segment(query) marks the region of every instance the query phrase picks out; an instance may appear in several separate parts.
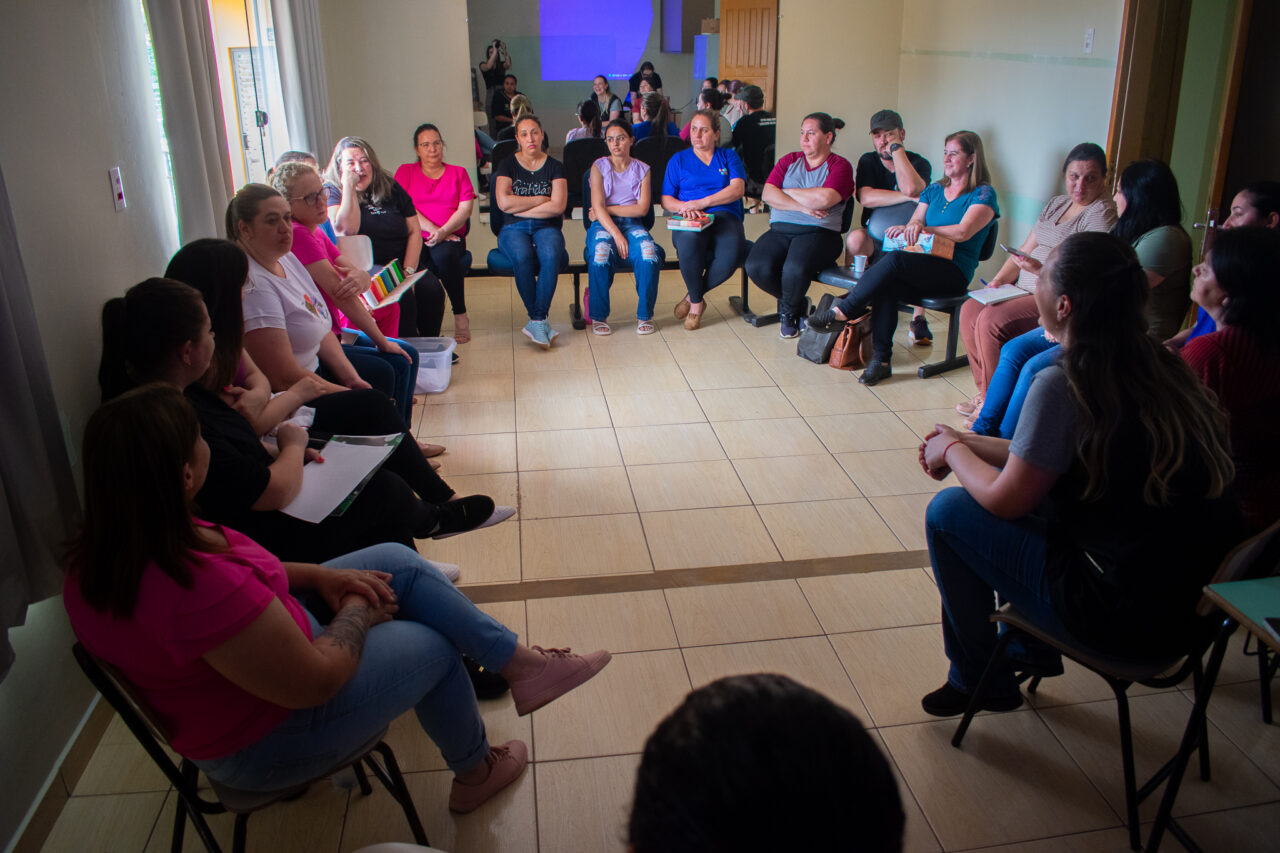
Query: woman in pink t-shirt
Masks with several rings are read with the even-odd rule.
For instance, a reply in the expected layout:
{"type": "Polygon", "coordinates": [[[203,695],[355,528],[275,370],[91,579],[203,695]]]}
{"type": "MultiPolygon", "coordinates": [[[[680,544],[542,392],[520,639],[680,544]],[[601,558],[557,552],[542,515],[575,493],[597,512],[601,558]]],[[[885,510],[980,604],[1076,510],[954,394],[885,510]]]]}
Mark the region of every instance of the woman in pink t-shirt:
{"type": "MultiPolygon", "coordinates": [[[[243,534],[193,518],[189,503],[207,475],[210,457],[194,411],[178,389],[151,383],[104,404],[90,419],[84,440],[85,525],[71,548],[63,598],[75,634],[90,652],[118,668],[171,733],[170,745],[216,781],[243,790],[274,791],[302,784],[329,770],[336,758],[354,751],[410,708],[454,773],[449,808],[469,813],[520,776],[527,762],[527,748],[519,739],[491,748],[461,656],[464,652],[509,680],[518,715],[528,714],[595,676],[611,659],[606,650],[583,656],[520,646],[514,633],[481,611],[411,548],[388,544],[365,549],[324,564],[282,563],[243,534]]],[[[212,351],[210,333],[196,346],[212,351]]]]}
{"type": "Polygon", "coordinates": [[[444,162],[444,144],[437,126],[425,122],[414,131],[413,139],[418,162],[401,164],[394,174],[395,179],[409,194],[417,211],[425,251],[423,256],[424,266],[441,279],[454,313],[454,338],[460,344],[471,340],[464,293],[466,235],[475,197],[470,178],[465,169],[444,162]]]}

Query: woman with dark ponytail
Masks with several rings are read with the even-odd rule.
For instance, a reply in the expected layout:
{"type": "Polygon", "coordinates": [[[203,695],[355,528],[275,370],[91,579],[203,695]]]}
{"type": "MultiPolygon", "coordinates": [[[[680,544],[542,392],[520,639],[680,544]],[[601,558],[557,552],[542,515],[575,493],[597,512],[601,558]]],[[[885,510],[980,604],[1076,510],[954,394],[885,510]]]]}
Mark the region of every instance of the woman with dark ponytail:
{"type": "Polygon", "coordinates": [[[566,134],[565,142],[586,138],[599,138],[603,137],[601,112],[599,105],[593,98],[581,102],[578,106],[576,114],[580,123],[580,127],[572,129],[566,134]]]}
{"type": "Polygon", "coordinates": [[[638,141],[651,136],[658,137],[679,136],[679,129],[671,119],[671,112],[666,100],[660,93],[651,92],[644,95],[641,100],[641,112],[644,120],[635,124],[633,128],[634,140],[638,141]]]}
{"type": "MultiPolygon", "coordinates": [[[[1173,653],[1198,625],[1195,610],[1203,587],[1228,549],[1246,535],[1230,485],[1235,472],[1228,452],[1226,420],[1206,389],[1180,359],[1147,334],[1148,279],[1134,250],[1115,235],[1086,231],[1068,237],[1046,258],[1035,294],[1041,325],[1061,343],[1062,357],[1036,376],[1012,441],[936,427],[919,448],[925,471],[939,480],[954,471],[961,487],[940,491],[926,510],[926,535],[942,602],[944,644],[951,666],[946,684],[921,699],[925,712],[939,716],[962,714],[997,642],[996,626],[989,620],[995,592],[1049,631],[1064,631],[1103,654],[1152,657],[1173,653]]],[[[1023,704],[1014,670],[1045,676],[1061,673],[1061,660],[1047,650],[1025,648],[998,665],[983,708],[1009,711],[1023,704]]]]}

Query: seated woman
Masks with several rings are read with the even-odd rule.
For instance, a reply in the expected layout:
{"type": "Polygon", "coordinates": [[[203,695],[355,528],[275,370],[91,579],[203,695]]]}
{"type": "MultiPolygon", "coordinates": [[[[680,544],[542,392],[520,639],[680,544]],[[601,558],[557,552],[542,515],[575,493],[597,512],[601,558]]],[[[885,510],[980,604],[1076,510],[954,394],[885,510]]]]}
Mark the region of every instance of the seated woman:
{"type": "Polygon", "coordinates": [[[707,292],[726,281],[740,265],[745,249],[742,198],[745,192],[746,174],[740,159],[732,149],[717,148],[720,116],[712,110],[697,111],[691,122],[691,148],[676,153],[670,158],[664,175],[662,205],[668,214],[694,219],[708,213],[714,217],[711,225],[698,232],[672,230],[671,238],[678,255],[680,271],[688,294],[674,308],[676,319],[683,319],[685,329],[691,331],[700,328],[707,292]]]}
{"type": "Polygon", "coordinates": [[[656,93],[644,94],[641,100],[641,107],[644,120],[634,125],[633,130],[636,141],[652,136],[661,137],[674,137],[679,135],[679,128],[671,119],[670,109],[664,97],[656,93]]]}
{"type": "MultiPolygon", "coordinates": [[[[1140,161],[1129,166],[1121,174],[1115,201],[1121,214],[1110,232],[1132,243],[1149,282],[1160,278],[1162,270],[1176,269],[1190,258],[1190,244],[1180,226],[1147,226],[1156,221],[1176,221],[1180,211],[1176,183],[1168,167],[1157,161],[1140,161]]],[[[1057,344],[1044,328],[1035,328],[1004,344],[979,412],[970,415],[966,425],[980,434],[1011,438],[1032,381],[1037,373],[1054,362],[1058,356],[1057,344]]],[[[1039,261],[1019,259],[1019,265],[1035,273],[1039,268],[1039,261]]]]}
{"type": "Polygon", "coordinates": [[[1041,212],[1026,239],[1018,249],[1021,255],[1012,253],[987,286],[1015,285],[1027,294],[990,305],[968,299],[961,308],[960,331],[978,392],[971,400],[956,407],[962,414],[972,415],[979,411],[1005,342],[1034,329],[1038,315],[1033,297],[1040,264],[1065,237],[1081,231],[1109,231],[1116,221],[1115,203],[1104,193],[1107,168],[1105,152],[1096,143],[1077,144],[1068,154],[1062,169],[1067,193],[1052,198],[1041,212]]]}
{"type": "Polygon", "coordinates": [[[763,199],[771,208],[769,229],[755,243],[745,263],[746,273],[761,289],[777,299],[782,339],[799,337],[809,285],[818,272],[835,263],[843,249],[842,214],[854,191],[853,167],[846,159],[830,151],[837,132],[845,123],[825,113],[811,113],[801,122],[800,151],[788,154],[777,161],[764,186],[763,199]]]}
{"type": "Polygon", "coordinates": [[[1182,206],[1176,179],[1168,165],[1158,160],[1148,159],[1134,162],[1122,172],[1114,198],[1119,219],[1111,232],[1133,246],[1141,262],[1152,291],[1148,309],[1149,333],[1159,341],[1167,340],[1178,332],[1189,310],[1192,257],[1190,237],[1181,226],[1182,206]]]}
{"type": "Polygon", "coordinates": [[[925,189],[909,224],[886,229],[886,239],[900,236],[913,246],[923,234],[934,234],[955,242],[952,259],[914,252],[891,251],[868,269],[853,289],[832,308],[815,312],[809,322],[815,329],[860,316],[870,307],[874,355],[858,381],[871,386],[890,376],[893,336],[897,326],[897,303],[929,296],[955,296],[964,294],[977,267],[978,257],[988,231],[999,214],[996,193],[992,187],[981,140],[975,132],[962,130],[945,137],[943,178],[925,189]]]}
{"type": "MultiPolygon", "coordinates": [[[[292,216],[293,241],[291,251],[319,288],[331,318],[331,328],[338,337],[347,325],[355,326],[362,333],[355,344],[341,346],[344,353],[361,378],[393,399],[406,425],[410,423],[418,361],[417,351],[406,343],[388,339],[360,296],[370,285],[368,272],[355,268],[319,228],[327,220],[322,182],[316,169],[301,163],[291,163],[278,168],[272,178],[273,186],[289,203],[292,216]]],[[[398,325],[399,305],[395,304],[380,309],[384,319],[398,325]]]]}
{"type": "Polygon", "coordinates": [[[605,138],[611,154],[595,161],[589,173],[591,202],[588,215],[592,221],[587,231],[584,258],[587,264],[590,298],[588,302],[592,332],[600,336],[612,333],[607,321],[610,310],[609,293],[617,266],[628,265],[634,270],[638,297],[637,314],[637,334],[650,335],[656,330],[652,321],[659,277],[666,255],[653,239],[642,220],[652,209],[649,165],[631,157],[631,128],[624,120],[609,122],[605,138]]]}
{"type": "MultiPolygon", "coordinates": [[[[304,463],[320,458],[308,445],[308,432],[287,420],[301,404],[313,408],[316,439],[334,435],[395,435],[401,420],[387,398],[372,390],[327,394],[324,382],[311,373],[274,398],[250,359],[235,359],[231,333],[215,347],[212,323],[200,291],[172,279],[150,279],[105,304],[103,311],[103,354],[98,378],[106,400],[141,382],[165,382],[186,393],[196,410],[215,464],[197,499],[207,518],[241,529],[282,558],[317,561],[386,541],[412,546],[414,539],[447,536],[495,524],[515,514],[511,507],[497,507],[484,495],[461,498],[432,470],[407,433],[343,514],[329,516],[316,525],[280,512],[301,492],[304,463]],[[258,440],[262,424],[275,431],[277,449],[273,454],[258,440]]],[[[183,248],[193,257],[176,260],[178,267],[201,255],[226,255],[208,244],[236,248],[219,240],[183,248]]],[[[226,293],[213,307],[216,314],[234,313],[226,293]]],[[[219,266],[227,270],[234,264],[229,258],[219,266]]]]}
{"type": "MultiPolygon", "coordinates": [[[[516,138],[516,127],[520,119],[534,114],[530,100],[524,94],[519,94],[511,99],[510,108],[512,115],[512,121],[510,125],[500,132],[497,138],[499,141],[516,138]]],[[[543,151],[548,150],[548,141],[544,138],[542,146],[543,151]]]]}
{"type": "MultiPolygon", "coordinates": [[[[726,118],[725,97],[717,88],[706,88],[699,93],[696,104],[696,110],[708,109],[717,112],[721,115],[719,147],[732,147],[732,131],[726,118]]],[[[692,117],[679,132],[680,138],[686,142],[690,141],[692,122],[692,117]]]]}
{"type": "Polygon", "coordinates": [[[589,99],[579,103],[576,114],[581,126],[567,131],[565,140],[566,144],[571,141],[587,138],[602,138],[602,123],[599,105],[594,99],[589,99]]]}
{"type": "Polygon", "coordinates": [[[592,81],[593,97],[596,101],[602,121],[611,121],[620,119],[623,105],[621,100],[612,93],[607,78],[603,75],[597,75],[592,81]]]}
{"type": "Polygon", "coordinates": [[[561,265],[566,256],[562,228],[568,193],[563,164],[543,152],[544,133],[540,119],[528,113],[517,120],[516,130],[519,147],[514,155],[503,160],[493,172],[494,200],[503,217],[503,225],[498,235],[498,247],[513,264],[516,286],[530,318],[522,332],[544,350],[558,334],[547,320],[561,265]]]}
{"type": "Polygon", "coordinates": [[[1280,415],[1280,348],[1269,324],[1280,309],[1280,291],[1274,281],[1280,266],[1280,232],[1258,225],[1227,230],[1217,236],[1204,262],[1196,266],[1191,298],[1211,316],[1217,330],[1191,340],[1180,350],[1182,357],[1215,395],[1228,416],[1231,452],[1236,472],[1235,484],[1247,524],[1257,533],[1280,518],[1280,464],[1271,449],[1280,415]]]}
{"type": "MultiPolygon", "coordinates": [[[[415,130],[413,139],[418,162],[401,164],[396,171],[395,180],[413,201],[425,251],[421,259],[424,266],[440,280],[448,296],[453,311],[454,339],[460,344],[469,342],[471,338],[464,293],[466,241],[475,195],[467,169],[444,162],[444,142],[436,125],[424,123],[415,130]]],[[[429,313],[418,315],[419,327],[429,327],[433,319],[429,313]]]]}
{"type": "Polygon", "coordinates": [[[629,92],[627,106],[630,113],[630,120],[634,127],[644,121],[643,108],[643,99],[650,94],[661,94],[650,79],[640,79],[637,88],[629,92]]]}
{"type": "Polygon", "coordinates": [[[336,759],[357,750],[411,708],[454,774],[448,807],[459,814],[473,811],[520,776],[527,762],[527,747],[519,739],[490,747],[461,653],[508,678],[518,714],[525,715],[592,679],[611,659],[603,649],[584,656],[523,646],[511,630],[479,610],[432,565],[409,548],[388,543],[346,554],[326,564],[285,562],[240,532],[193,516],[191,503],[213,464],[195,413],[178,389],[151,383],[105,404],[89,419],[84,440],[85,506],[83,529],[70,548],[63,600],[74,632],[90,652],[118,669],[171,734],[170,747],[193,761],[210,779],[244,791],[276,791],[308,782],[328,770],[336,759]]]}
{"type": "MultiPolygon", "coordinates": [[[[1104,654],[1151,657],[1174,653],[1198,624],[1195,610],[1202,588],[1229,548],[1244,537],[1238,506],[1229,489],[1233,476],[1225,419],[1208,392],[1180,359],[1147,334],[1148,280],[1132,248],[1112,235],[1086,231],[1066,238],[1046,259],[1035,294],[1042,325],[1062,343],[1062,359],[1037,375],[1013,441],[963,434],[939,424],[920,447],[922,466],[938,480],[954,470],[961,487],[941,491],[928,506],[925,531],[942,604],[942,629],[950,670],[946,684],[922,698],[923,710],[938,717],[963,713],[996,645],[998,632],[989,618],[995,593],[1050,631],[1065,631],[1104,654]]],[[[1013,661],[1005,660],[994,673],[984,710],[1010,710],[1022,704],[1013,661]]],[[[1046,674],[1061,670],[1046,649],[1035,669],[1046,674]]]]}
{"type": "MultiPolygon", "coordinates": [[[[1258,181],[1244,188],[1234,196],[1229,209],[1229,214],[1219,227],[1223,230],[1245,226],[1260,226],[1275,230],[1280,229],[1280,182],[1270,181],[1258,181]]],[[[1216,326],[1209,314],[1202,306],[1198,308],[1196,324],[1165,341],[1166,345],[1178,350],[1192,339],[1216,330],[1216,326]]]]}
{"type": "MultiPolygon", "coordinates": [[[[418,270],[423,243],[416,210],[410,197],[381,166],[369,143],[358,137],[345,137],[339,141],[323,174],[326,205],[335,234],[342,236],[360,234],[370,238],[374,263],[384,266],[398,259],[409,276],[418,270]]],[[[438,336],[442,325],[445,294],[439,280],[428,271],[400,301],[399,336],[438,336]]]]}
{"type": "Polygon", "coordinates": [[[762,673],[725,677],[691,691],[680,706],[659,723],[646,742],[637,775],[627,840],[633,853],[728,853],[732,851],[819,851],[856,850],[865,853],[900,853],[906,819],[890,765],[877,741],[850,712],[819,693],[783,675],[762,673]]]}

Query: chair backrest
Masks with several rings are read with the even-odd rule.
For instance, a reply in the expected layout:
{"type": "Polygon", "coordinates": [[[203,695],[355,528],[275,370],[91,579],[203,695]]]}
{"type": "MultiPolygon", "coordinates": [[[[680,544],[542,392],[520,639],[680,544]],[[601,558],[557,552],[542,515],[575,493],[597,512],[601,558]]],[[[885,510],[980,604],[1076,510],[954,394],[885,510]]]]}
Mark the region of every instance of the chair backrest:
{"type": "Polygon", "coordinates": [[[841,219],[841,233],[845,234],[850,230],[856,205],[856,200],[854,196],[850,196],[850,198],[846,200],[841,219]]]}
{"type": "MultiPolygon", "coordinates": [[[[1225,557],[1210,582],[1214,584],[1272,576],[1280,573],[1280,520],[1237,546],[1225,557]]],[[[1212,615],[1217,609],[1215,605],[1202,598],[1197,612],[1203,616],[1212,615]]]]}
{"type": "Polygon", "coordinates": [[[982,246],[979,253],[979,261],[985,261],[991,258],[997,245],[999,229],[998,219],[993,219],[988,230],[982,246]]]}
{"type": "Polygon", "coordinates": [[[632,156],[650,166],[651,199],[655,204],[660,203],[663,183],[668,162],[673,155],[690,147],[689,143],[676,136],[650,136],[635,143],[632,148],[632,156]]]}
{"type": "Polygon", "coordinates": [[[492,169],[496,170],[497,165],[507,158],[514,155],[518,149],[518,142],[513,138],[501,140],[495,143],[490,159],[492,169]]]}
{"type": "Polygon", "coordinates": [[[350,260],[356,268],[364,270],[371,270],[374,265],[371,239],[366,235],[357,234],[339,237],[336,242],[339,251],[350,260]]]}
{"type": "Polygon", "coordinates": [[[507,125],[499,131],[496,137],[496,141],[500,141],[515,140],[515,129],[513,125],[507,125]]]}
{"type": "Polygon", "coordinates": [[[569,189],[568,201],[565,212],[566,218],[570,217],[575,207],[585,208],[589,206],[589,192],[578,192],[579,187],[584,186],[582,178],[587,175],[592,164],[599,158],[608,156],[608,146],[602,138],[589,137],[570,141],[564,147],[563,165],[569,189]]]}
{"type": "Polygon", "coordinates": [[[133,685],[124,678],[114,666],[99,659],[78,642],[72,647],[73,655],[88,679],[120,717],[159,768],[176,788],[185,789],[186,784],[179,770],[161,744],[168,744],[169,736],[163,724],[140,697],[133,685]]]}

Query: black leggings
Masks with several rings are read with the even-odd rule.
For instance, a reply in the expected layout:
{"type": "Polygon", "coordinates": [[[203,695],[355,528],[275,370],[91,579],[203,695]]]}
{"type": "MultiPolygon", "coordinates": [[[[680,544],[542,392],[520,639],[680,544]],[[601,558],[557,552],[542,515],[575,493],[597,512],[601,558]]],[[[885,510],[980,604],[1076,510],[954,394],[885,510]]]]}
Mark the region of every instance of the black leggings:
{"type": "Polygon", "coordinates": [[[786,223],[776,223],[756,241],[744,265],[749,278],[765,292],[778,299],[778,312],[785,316],[796,317],[801,314],[809,285],[817,273],[833,264],[844,247],[840,233],[824,227],[786,223]]]}
{"type": "Polygon", "coordinates": [[[671,238],[678,255],[680,271],[688,292],[691,303],[702,303],[705,293],[727,280],[739,266],[744,252],[745,238],[743,223],[739,218],[726,214],[717,214],[714,223],[701,232],[671,231],[671,238]]]}
{"type": "Polygon", "coordinates": [[[423,269],[423,274],[416,283],[400,300],[400,316],[398,330],[399,337],[437,337],[440,333],[444,315],[445,291],[439,279],[428,269],[423,269]]]}
{"type": "Polygon", "coordinates": [[[836,304],[848,319],[858,317],[869,308],[872,312],[871,326],[875,359],[885,363],[890,361],[898,317],[897,303],[902,302],[917,304],[921,297],[962,295],[968,289],[968,282],[959,269],[951,260],[913,252],[894,251],[885,254],[877,263],[869,267],[854,288],[836,304]]]}
{"type": "Polygon", "coordinates": [[[464,288],[464,278],[463,257],[466,251],[465,240],[457,241],[446,240],[434,246],[427,246],[424,241],[422,264],[440,279],[448,296],[453,315],[466,314],[464,288]]]}

